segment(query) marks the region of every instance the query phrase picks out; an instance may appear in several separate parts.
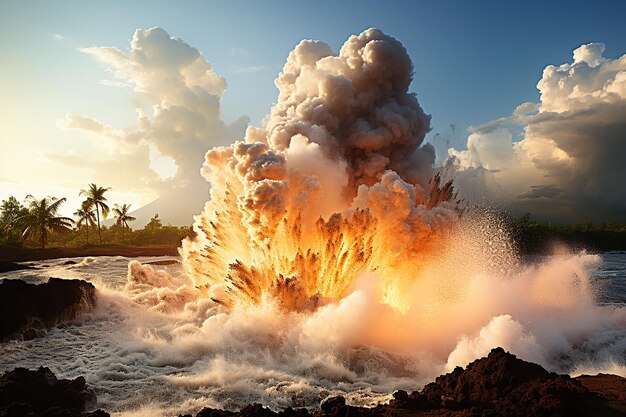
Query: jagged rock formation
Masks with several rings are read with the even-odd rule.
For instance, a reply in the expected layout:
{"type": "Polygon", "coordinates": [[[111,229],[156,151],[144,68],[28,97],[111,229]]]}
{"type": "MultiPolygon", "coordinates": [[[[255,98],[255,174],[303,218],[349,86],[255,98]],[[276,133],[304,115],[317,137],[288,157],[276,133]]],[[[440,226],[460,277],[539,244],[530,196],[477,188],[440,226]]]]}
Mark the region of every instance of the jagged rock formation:
{"type": "Polygon", "coordinates": [[[90,412],[85,412],[86,408],[94,407],[96,401],[95,392],[86,386],[84,377],[79,377],[73,380],[60,380],[47,368],[41,367],[35,371],[19,368],[0,375],[0,417],[109,417],[109,414],[101,410],[90,412]]]}
{"type": "Polygon", "coordinates": [[[613,375],[583,376],[576,378],[548,372],[539,365],[521,360],[497,347],[485,358],[476,360],[463,369],[458,367],[452,372],[441,376],[418,392],[397,391],[389,404],[368,408],[348,406],[343,397],[331,397],[323,402],[320,409],[312,412],[304,409],[287,409],[277,413],[258,404],[250,405],[237,412],[232,412],[207,408],[199,412],[196,417],[367,417],[458,416],[607,416],[626,416],[626,379],[613,375]]]}
{"type": "Polygon", "coordinates": [[[32,338],[37,336],[38,331],[66,321],[73,320],[81,314],[92,309],[95,304],[95,287],[90,283],[80,280],[67,280],[55,278],[50,278],[48,282],[39,285],[29,284],[23,281],[6,279],[0,283],[0,341],[16,337],[32,338]]]}
{"type": "Polygon", "coordinates": [[[8,261],[0,261],[0,273],[9,272],[27,269],[36,269],[30,266],[17,263],[8,261]]]}
{"type": "MultiPolygon", "coordinates": [[[[452,372],[441,376],[418,392],[396,391],[390,403],[371,408],[355,407],[346,404],[346,399],[340,396],[327,398],[318,410],[296,409],[289,408],[276,412],[257,404],[249,405],[237,412],[204,408],[195,417],[389,417],[452,416],[456,417],[487,416],[596,416],[610,417],[626,415],[626,379],[615,375],[582,376],[577,378],[550,373],[539,365],[521,360],[497,347],[486,357],[473,362],[465,369],[457,368],[452,372]]],[[[83,411],[94,406],[96,399],[94,392],[86,386],[84,378],[80,377],[73,380],[58,380],[48,368],[40,367],[36,372],[18,368],[0,376],[0,417],[109,417],[108,413],[101,410],[90,412],[83,411]]]]}

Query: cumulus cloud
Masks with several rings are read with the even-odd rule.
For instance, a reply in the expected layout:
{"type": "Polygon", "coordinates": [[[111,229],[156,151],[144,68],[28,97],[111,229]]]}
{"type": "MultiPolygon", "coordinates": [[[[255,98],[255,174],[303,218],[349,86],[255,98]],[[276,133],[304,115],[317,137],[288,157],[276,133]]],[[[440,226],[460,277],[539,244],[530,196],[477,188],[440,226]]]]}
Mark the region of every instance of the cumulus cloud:
{"type": "MultiPolygon", "coordinates": [[[[108,142],[104,152],[96,157],[82,156],[85,165],[91,166],[97,178],[102,177],[107,184],[116,187],[148,188],[159,194],[174,187],[194,187],[198,195],[197,190],[208,186],[200,175],[204,154],[210,147],[229,143],[236,138],[242,137],[249,118],[243,117],[228,125],[221,120],[220,101],[226,88],[226,81],[215,72],[210,64],[198,50],[178,38],[173,37],[158,26],[147,30],[136,29],[128,52],[112,47],[97,47],[81,48],[80,51],[93,57],[104,65],[114,76],[114,80],[105,80],[104,85],[132,87],[137,114],[136,124],[122,129],[116,129],[106,123],[85,115],[69,114],[58,124],[64,128],[79,129],[95,136],[95,142],[108,142]],[[178,169],[173,179],[165,180],[151,168],[150,154],[165,158],[170,158],[178,169]]],[[[58,161],[62,159],[58,155],[48,157],[58,161]]],[[[190,210],[199,211],[202,203],[190,210]]],[[[73,163],[78,163],[75,156],[73,163]]]]}
{"type": "Polygon", "coordinates": [[[540,103],[522,103],[511,115],[472,129],[465,150],[450,149],[448,162],[464,196],[473,199],[479,197],[497,201],[512,206],[520,211],[529,211],[544,220],[573,221],[626,221],[626,169],[622,160],[626,150],[626,54],[614,60],[603,56],[605,45],[601,43],[591,43],[577,48],[573,54],[573,62],[558,66],[550,65],[545,68],[537,87],[541,94],[540,103]],[[514,140],[515,134],[520,128],[523,133],[520,140],[514,140]]]}

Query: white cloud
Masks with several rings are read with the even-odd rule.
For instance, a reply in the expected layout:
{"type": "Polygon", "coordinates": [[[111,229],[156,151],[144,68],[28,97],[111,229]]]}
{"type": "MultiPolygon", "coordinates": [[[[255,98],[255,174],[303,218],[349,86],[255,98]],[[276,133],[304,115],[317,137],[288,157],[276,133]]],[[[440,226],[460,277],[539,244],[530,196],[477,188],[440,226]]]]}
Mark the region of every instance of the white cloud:
{"type": "Polygon", "coordinates": [[[623,159],[626,154],[626,54],[615,60],[603,57],[604,43],[591,43],[574,50],[572,63],[546,67],[537,86],[541,93],[540,103],[523,103],[510,116],[493,121],[473,129],[467,143],[467,150],[450,149],[448,164],[452,167],[461,190],[468,198],[486,197],[525,211],[530,211],[540,218],[559,221],[626,221],[626,166],[623,159]],[[522,140],[512,141],[514,130],[522,128],[522,140]]]}
{"type": "Polygon", "coordinates": [[[178,181],[187,183],[201,180],[199,173],[205,151],[216,145],[225,144],[238,137],[242,137],[248,119],[242,118],[230,126],[225,125],[220,116],[220,99],[226,87],[226,81],[215,72],[199,51],[178,38],[172,37],[163,29],[157,27],[145,30],[138,29],[133,36],[130,51],[126,53],[114,47],[97,47],[81,48],[80,51],[95,57],[114,73],[115,79],[102,81],[105,85],[130,86],[136,91],[137,111],[137,125],[118,131],[102,121],[86,116],[70,114],[59,125],[65,128],[73,128],[100,134],[115,141],[119,145],[106,156],[119,162],[121,167],[131,175],[150,178],[145,172],[137,172],[138,167],[148,167],[147,160],[141,163],[130,158],[148,154],[151,146],[160,156],[172,159],[178,168],[176,175],[178,181]],[[146,148],[140,151],[134,148],[146,148]]]}
{"type": "MultiPolygon", "coordinates": [[[[89,133],[103,152],[69,158],[62,155],[47,155],[48,159],[74,166],[88,167],[94,174],[94,180],[115,188],[143,189],[149,192],[165,192],[174,187],[194,186],[208,188],[208,184],[199,175],[206,151],[213,146],[226,144],[237,138],[242,138],[248,121],[246,116],[227,126],[221,119],[220,100],[226,88],[226,81],[215,72],[210,64],[197,49],[170,35],[164,29],[156,28],[136,30],[128,52],[112,47],[97,47],[81,48],[80,51],[94,57],[113,73],[114,79],[100,82],[106,85],[132,87],[137,113],[137,123],[123,129],[116,129],[104,122],[85,115],[69,114],[57,124],[62,128],[78,129],[89,133]]],[[[202,206],[187,208],[198,212],[202,206]]]]}
{"type": "Polygon", "coordinates": [[[60,42],[64,41],[65,37],[62,35],[55,33],[53,34],[52,35],[52,39],[56,41],[60,42]]]}
{"type": "Polygon", "coordinates": [[[66,114],[65,119],[57,120],[57,127],[62,128],[68,129],[75,128],[97,133],[101,133],[112,128],[101,122],[95,119],[88,117],[78,115],[74,114],[66,114]]]}

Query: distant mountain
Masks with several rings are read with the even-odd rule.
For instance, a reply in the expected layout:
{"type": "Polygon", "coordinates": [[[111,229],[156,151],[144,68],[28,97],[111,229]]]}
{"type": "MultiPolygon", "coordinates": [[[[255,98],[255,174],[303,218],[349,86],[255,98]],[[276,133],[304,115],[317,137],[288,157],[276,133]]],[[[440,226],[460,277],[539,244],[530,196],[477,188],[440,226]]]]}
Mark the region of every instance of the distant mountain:
{"type": "MultiPolygon", "coordinates": [[[[144,227],[155,214],[159,215],[163,225],[187,226],[191,226],[193,222],[193,216],[202,212],[204,205],[209,198],[209,188],[207,184],[205,188],[191,187],[175,189],[162,196],[142,207],[130,213],[136,220],[130,223],[131,228],[135,229],[140,229],[144,227]]],[[[110,213],[109,218],[102,223],[109,226],[115,222],[110,213]]]]}

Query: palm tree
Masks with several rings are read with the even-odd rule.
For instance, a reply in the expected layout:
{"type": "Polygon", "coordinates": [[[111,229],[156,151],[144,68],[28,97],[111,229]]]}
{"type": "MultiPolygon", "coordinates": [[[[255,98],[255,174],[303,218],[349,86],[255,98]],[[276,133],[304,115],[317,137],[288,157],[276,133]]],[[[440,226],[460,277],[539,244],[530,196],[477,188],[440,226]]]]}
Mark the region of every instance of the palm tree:
{"type": "Polygon", "coordinates": [[[38,239],[42,249],[45,249],[48,232],[63,232],[69,230],[74,220],[67,217],[58,216],[58,212],[60,205],[66,201],[66,198],[58,199],[54,197],[47,197],[40,200],[36,199],[31,194],[25,198],[28,204],[28,212],[23,218],[26,225],[22,235],[24,237],[33,237],[38,239]]]}
{"type": "Polygon", "coordinates": [[[113,211],[116,218],[116,224],[122,227],[122,236],[123,236],[125,228],[130,229],[128,222],[136,220],[135,217],[129,215],[130,204],[124,204],[121,206],[115,205],[113,211]]]}
{"type": "Polygon", "coordinates": [[[81,208],[72,214],[78,218],[77,224],[78,228],[84,224],[86,227],[87,239],[87,243],[89,243],[89,228],[95,225],[96,221],[96,216],[94,212],[90,206],[90,201],[86,200],[81,204],[81,208]]]}
{"type": "Polygon", "coordinates": [[[90,209],[95,207],[97,220],[99,239],[99,243],[102,243],[101,237],[100,216],[100,212],[102,212],[103,218],[107,217],[110,209],[106,203],[104,203],[108,200],[104,197],[104,193],[112,189],[109,187],[99,187],[94,183],[90,183],[88,189],[82,189],[79,194],[87,197],[87,201],[90,209]]]}

